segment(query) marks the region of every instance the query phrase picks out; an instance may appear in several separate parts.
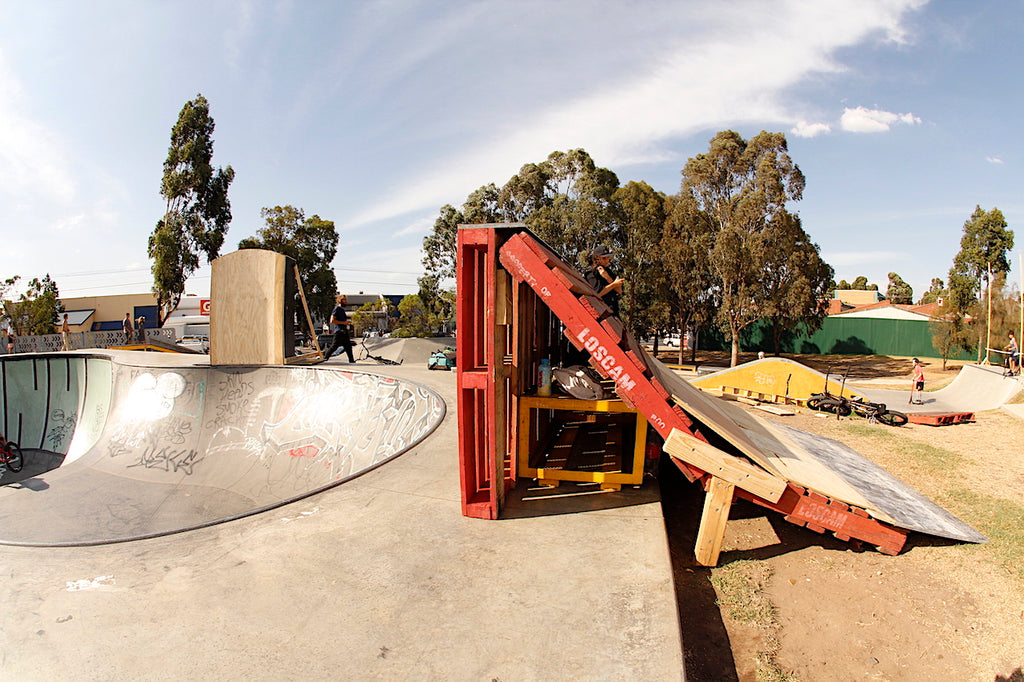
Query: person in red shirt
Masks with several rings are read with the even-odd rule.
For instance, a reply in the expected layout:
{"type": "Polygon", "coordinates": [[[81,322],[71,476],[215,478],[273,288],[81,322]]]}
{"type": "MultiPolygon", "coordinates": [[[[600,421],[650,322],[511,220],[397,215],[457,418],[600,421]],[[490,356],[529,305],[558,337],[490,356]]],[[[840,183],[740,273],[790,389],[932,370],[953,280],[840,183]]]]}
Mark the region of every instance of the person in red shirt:
{"type": "Polygon", "coordinates": [[[923,367],[918,358],[913,358],[913,364],[912,387],[908,403],[915,404],[923,404],[923,393],[925,382],[923,367]],[[918,400],[914,401],[914,395],[915,389],[918,393],[918,400]]]}

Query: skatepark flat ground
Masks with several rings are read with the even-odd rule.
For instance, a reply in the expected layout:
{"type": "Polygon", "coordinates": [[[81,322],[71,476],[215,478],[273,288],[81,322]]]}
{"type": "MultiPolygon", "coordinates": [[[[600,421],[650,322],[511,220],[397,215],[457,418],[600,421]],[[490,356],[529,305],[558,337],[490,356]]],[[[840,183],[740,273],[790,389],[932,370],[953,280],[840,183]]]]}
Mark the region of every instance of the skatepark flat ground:
{"type": "MultiPolygon", "coordinates": [[[[600,495],[575,486],[540,492],[520,483],[502,521],[463,518],[459,498],[455,372],[429,371],[425,365],[379,366],[363,359],[356,368],[414,381],[435,390],[449,406],[442,424],[417,447],[363,475],[312,497],[249,517],[175,535],[92,547],[0,547],[0,573],[6,582],[0,609],[0,678],[14,680],[203,679],[683,679],[683,662],[672,570],[656,485],[600,495]]],[[[139,361],[161,364],[179,361],[154,352],[139,361]]]]}

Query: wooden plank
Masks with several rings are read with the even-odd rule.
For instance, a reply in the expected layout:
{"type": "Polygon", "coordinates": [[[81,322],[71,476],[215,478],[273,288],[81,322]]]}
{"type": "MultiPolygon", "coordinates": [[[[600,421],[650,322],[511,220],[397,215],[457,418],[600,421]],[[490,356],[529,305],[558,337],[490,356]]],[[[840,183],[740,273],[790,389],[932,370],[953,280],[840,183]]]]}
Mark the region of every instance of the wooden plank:
{"type": "Polygon", "coordinates": [[[766,404],[757,404],[757,409],[781,416],[791,416],[796,414],[795,411],[766,404]]]}
{"type": "Polygon", "coordinates": [[[673,429],[664,446],[664,450],[672,456],[699,468],[706,472],[735,485],[753,494],[772,502],[777,502],[786,488],[786,481],[776,477],[743,460],[695,438],[678,429],[673,429]]]}
{"type": "Polygon", "coordinates": [[[316,356],[321,359],[323,354],[318,341],[318,335],[314,327],[307,300],[305,296],[298,266],[294,265],[294,272],[296,283],[304,311],[308,326],[312,339],[316,356]]]}
{"type": "Polygon", "coordinates": [[[695,554],[697,563],[703,566],[716,566],[719,557],[735,488],[732,483],[713,476],[709,483],[695,547],[695,554]]]}

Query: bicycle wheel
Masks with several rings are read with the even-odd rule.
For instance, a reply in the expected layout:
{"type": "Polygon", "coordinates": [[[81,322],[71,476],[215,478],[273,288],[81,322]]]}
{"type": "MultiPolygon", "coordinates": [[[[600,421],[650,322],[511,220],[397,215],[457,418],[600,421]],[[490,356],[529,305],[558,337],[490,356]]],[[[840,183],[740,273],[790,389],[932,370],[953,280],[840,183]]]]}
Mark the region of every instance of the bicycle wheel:
{"type": "Polygon", "coordinates": [[[811,397],[807,402],[807,408],[814,410],[821,410],[822,406],[822,398],[818,397],[811,397]]]}
{"type": "Polygon", "coordinates": [[[902,426],[908,423],[909,419],[907,415],[901,412],[887,411],[876,416],[876,419],[884,424],[891,426],[902,426]]]}
{"type": "Polygon", "coordinates": [[[13,472],[20,472],[23,467],[23,459],[21,450],[18,443],[8,442],[9,456],[5,463],[8,469],[13,472]]]}

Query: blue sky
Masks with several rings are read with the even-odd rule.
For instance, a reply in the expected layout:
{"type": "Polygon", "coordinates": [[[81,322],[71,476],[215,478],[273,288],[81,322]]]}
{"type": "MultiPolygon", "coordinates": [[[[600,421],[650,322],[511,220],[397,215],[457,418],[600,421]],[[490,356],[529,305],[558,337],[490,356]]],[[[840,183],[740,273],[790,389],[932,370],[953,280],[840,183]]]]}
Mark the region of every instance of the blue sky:
{"type": "MultiPolygon", "coordinates": [[[[419,274],[421,241],[446,202],[458,206],[481,184],[504,184],[525,163],[542,161],[551,151],[583,148],[624,183],[640,179],[667,193],[678,192],[682,168],[719,130],[733,129],[748,138],[763,130],[786,132],[792,156],[808,178],[803,201],[791,205],[840,279],[865,275],[884,290],[891,270],[900,274],[921,296],[933,276],[945,279],[964,226],[975,206],[1002,209],[1012,230],[1023,224],[1021,134],[1024,3],[1007,1],[844,0],[637,2],[590,0],[318,2],[0,1],[0,278],[53,276],[64,297],[149,291],[151,282],[145,244],[164,207],[158,190],[171,129],[183,104],[202,92],[216,122],[214,164],[236,170],[230,196],[234,216],[223,253],[261,227],[260,208],[288,204],[336,222],[341,237],[335,266],[343,292],[413,293],[419,274]]],[[[210,271],[204,267],[188,284],[189,293],[207,294],[210,271]]],[[[1012,253],[1016,281],[1019,248],[1012,253]]]]}

